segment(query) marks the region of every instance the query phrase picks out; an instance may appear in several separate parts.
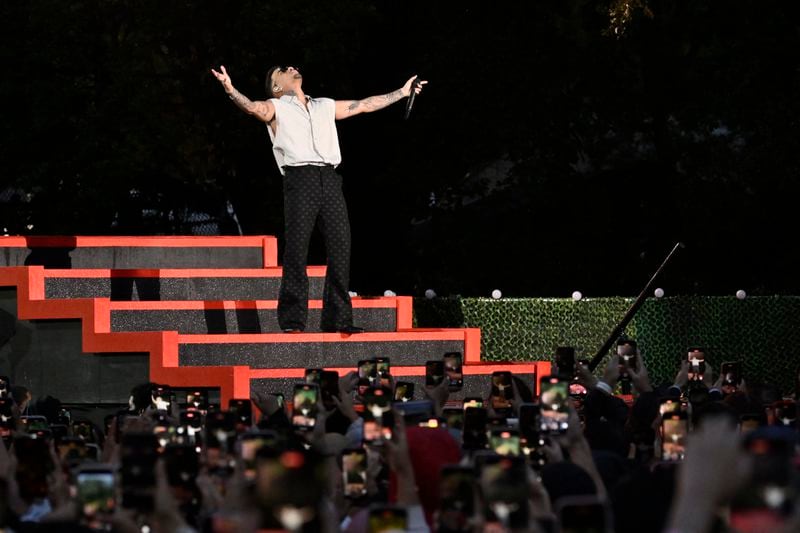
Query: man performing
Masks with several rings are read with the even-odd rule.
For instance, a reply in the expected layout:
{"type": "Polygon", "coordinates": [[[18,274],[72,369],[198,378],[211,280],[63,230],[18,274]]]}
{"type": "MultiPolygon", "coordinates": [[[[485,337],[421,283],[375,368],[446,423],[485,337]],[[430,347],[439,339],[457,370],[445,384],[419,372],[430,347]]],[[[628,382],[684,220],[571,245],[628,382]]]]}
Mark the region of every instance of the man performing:
{"type": "Polygon", "coordinates": [[[225,68],[221,66],[219,71],[211,70],[228,95],[239,108],[267,124],[275,159],[283,177],[285,224],[285,247],[283,257],[283,269],[278,306],[278,323],[285,333],[305,331],[308,311],[308,293],[307,260],[311,234],[318,221],[327,253],[327,268],[323,297],[321,328],[324,332],[359,333],[364,329],[353,325],[351,300],[349,295],[350,229],[346,205],[341,188],[342,180],[335,168],[341,161],[341,157],[335,121],[362,113],[376,111],[411,95],[412,89],[418,94],[426,81],[415,82],[416,76],[412,77],[399,89],[387,94],[358,100],[334,100],[327,98],[311,98],[303,93],[301,73],[295,67],[272,67],[266,75],[267,101],[251,101],[235,89],[225,68]]]}

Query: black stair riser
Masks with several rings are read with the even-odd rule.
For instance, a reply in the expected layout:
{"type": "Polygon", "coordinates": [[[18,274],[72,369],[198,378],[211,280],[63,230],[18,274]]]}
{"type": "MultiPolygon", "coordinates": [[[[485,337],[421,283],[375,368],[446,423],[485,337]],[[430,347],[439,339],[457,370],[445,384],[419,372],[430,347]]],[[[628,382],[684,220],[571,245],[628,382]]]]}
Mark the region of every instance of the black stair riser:
{"type": "MultiPolygon", "coordinates": [[[[208,309],[206,310],[115,310],[111,312],[111,330],[115,332],[120,331],[175,331],[186,334],[251,334],[280,332],[276,309],[208,309]]],[[[395,331],[397,325],[396,308],[357,308],[353,309],[354,323],[370,331],[395,331]]],[[[321,309],[309,309],[307,332],[319,332],[321,309]]]]}
{"type": "MultiPolygon", "coordinates": [[[[294,384],[302,383],[302,378],[255,378],[250,381],[252,395],[256,392],[265,393],[282,393],[287,401],[291,401],[294,384]]],[[[486,398],[489,394],[491,375],[464,375],[464,387],[460,391],[450,392],[449,400],[462,400],[466,397],[477,397],[486,398]]],[[[394,381],[409,381],[415,384],[414,400],[421,400],[426,399],[423,392],[424,384],[424,376],[394,376],[394,381]]],[[[530,386],[533,379],[533,374],[514,374],[530,386]]]]}
{"type": "MultiPolygon", "coordinates": [[[[279,292],[280,277],[243,278],[239,277],[199,278],[143,278],[46,278],[45,283],[45,297],[49,299],[88,298],[109,298],[116,301],[153,301],[198,300],[277,300],[279,292]]],[[[321,299],[324,281],[323,277],[309,277],[309,299],[321,299]]]]}
{"type": "Polygon", "coordinates": [[[381,356],[389,358],[392,365],[401,366],[424,365],[426,360],[441,359],[444,353],[453,351],[464,352],[464,340],[406,340],[408,341],[342,342],[331,341],[321,342],[241,343],[219,344],[180,344],[179,349],[179,366],[229,366],[242,365],[254,368],[305,368],[328,367],[351,367],[355,369],[359,360],[381,356]]]}
{"type": "Polygon", "coordinates": [[[145,268],[261,268],[265,265],[263,247],[89,247],[71,248],[43,247],[31,249],[10,247],[0,249],[0,266],[19,266],[40,265],[49,268],[67,269],[110,268],[128,269],[145,268]]]}

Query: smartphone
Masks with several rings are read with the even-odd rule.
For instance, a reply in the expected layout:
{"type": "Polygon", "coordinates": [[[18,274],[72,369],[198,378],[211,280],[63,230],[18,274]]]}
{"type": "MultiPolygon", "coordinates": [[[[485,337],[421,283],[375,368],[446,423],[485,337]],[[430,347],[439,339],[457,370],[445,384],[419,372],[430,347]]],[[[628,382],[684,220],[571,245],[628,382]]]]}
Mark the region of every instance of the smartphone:
{"type": "Polygon", "coordinates": [[[339,387],[339,374],[335,371],[323,370],[320,374],[320,390],[322,397],[322,402],[325,409],[329,411],[335,408],[336,404],[333,397],[340,398],[339,387]]]}
{"type": "Polygon", "coordinates": [[[154,494],[156,481],[155,468],[158,455],[158,442],[156,436],[151,433],[140,433],[132,432],[123,434],[120,446],[121,465],[120,469],[123,507],[137,510],[143,512],[150,512],[154,506],[154,494]]]}
{"type": "Polygon", "coordinates": [[[56,445],[56,450],[62,464],[68,465],[73,468],[89,458],[85,441],[79,437],[63,437],[56,445]]]}
{"type": "Polygon", "coordinates": [[[358,499],[367,495],[367,456],[366,451],[362,448],[345,449],[342,453],[342,469],[344,492],[345,497],[352,499],[358,499]]]}
{"type": "Polygon", "coordinates": [[[539,414],[539,428],[541,432],[551,434],[561,434],[567,432],[569,415],[568,404],[568,381],[562,377],[552,375],[550,376],[544,376],[540,379],[539,414]]]}
{"type": "Polygon", "coordinates": [[[770,405],[766,408],[767,424],[771,426],[784,426],[793,428],[797,427],[798,412],[797,403],[793,400],[780,400],[770,405]]]}
{"type": "Polygon", "coordinates": [[[281,445],[277,432],[270,430],[261,430],[257,431],[249,431],[238,435],[237,443],[239,455],[242,459],[244,478],[250,482],[256,479],[257,455],[259,450],[263,447],[270,447],[276,452],[280,450],[281,445]]]}
{"type": "Polygon", "coordinates": [[[689,381],[702,381],[705,371],[705,352],[704,348],[698,347],[689,347],[687,355],[687,359],[689,363],[688,376],[689,381]]]}
{"type": "Polygon", "coordinates": [[[304,372],[304,378],[305,382],[311,384],[320,385],[321,381],[322,368],[306,368],[304,372]]]}
{"type": "Polygon", "coordinates": [[[498,527],[509,529],[527,529],[529,525],[529,507],[528,503],[530,495],[527,477],[527,469],[524,458],[519,456],[508,456],[494,455],[485,457],[479,472],[480,486],[483,497],[483,513],[487,526],[493,530],[498,527]]]}
{"type": "Polygon", "coordinates": [[[754,430],[758,429],[761,425],[762,421],[762,416],[757,413],[748,413],[742,414],[739,418],[739,429],[741,434],[745,434],[749,433],[754,430]]]}
{"type": "Polygon", "coordinates": [[[566,496],[558,499],[556,506],[556,514],[561,525],[560,533],[577,533],[604,532],[613,530],[610,510],[599,497],[592,495],[583,495],[581,496],[566,496]]]}
{"type": "Polygon", "coordinates": [[[318,412],[318,405],[320,398],[319,387],[312,384],[305,383],[295,385],[293,391],[293,403],[292,424],[296,429],[303,430],[310,430],[314,428],[316,424],[316,419],[318,412]]]}
{"type": "Polygon", "coordinates": [[[539,423],[538,419],[540,410],[539,404],[529,403],[524,403],[519,406],[518,421],[518,431],[523,442],[530,442],[538,439],[539,433],[539,423]]]}
{"type": "Polygon", "coordinates": [[[663,416],[668,413],[682,410],[681,402],[677,399],[671,398],[662,398],[659,402],[659,414],[663,416]]]}
{"type": "Polygon", "coordinates": [[[235,446],[237,435],[237,416],[233,413],[229,411],[216,411],[207,413],[205,421],[205,431],[204,436],[205,450],[207,454],[207,461],[212,468],[229,468],[234,458],[235,446]]]}
{"type": "Polygon", "coordinates": [[[444,369],[444,360],[428,360],[425,365],[425,387],[435,387],[439,385],[443,382],[445,376],[444,369]]]}
{"type": "Polygon", "coordinates": [[[558,370],[559,375],[571,380],[575,374],[575,348],[570,346],[561,346],[556,348],[554,360],[558,370]]]}
{"type": "Polygon", "coordinates": [[[110,521],[116,507],[116,488],[115,469],[110,465],[96,464],[90,466],[86,466],[79,469],[75,476],[75,483],[81,524],[93,530],[110,530],[110,521]]]}
{"type": "Polygon", "coordinates": [[[429,400],[413,400],[406,402],[402,402],[394,404],[394,408],[402,414],[407,425],[417,425],[419,422],[428,420],[434,416],[434,410],[432,402],[429,400]]]}
{"type": "Polygon", "coordinates": [[[387,390],[383,388],[370,388],[364,396],[365,405],[363,429],[363,442],[367,444],[374,444],[379,445],[383,442],[391,439],[394,422],[392,409],[391,398],[387,390]]]}
{"type": "Polygon", "coordinates": [[[230,399],[228,405],[228,410],[234,414],[236,418],[236,425],[237,431],[243,431],[252,426],[252,404],[250,399],[230,399]]]}
{"type": "Polygon", "coordinates": [[[443,355],[444,371],[448,381],[448,388],[451,392],[461,390],[463,387],[463,362],[462,354],[459,352],[448,352],[443,355]]]}
{"type": "Polygon", "coordinates": [[[464,421],[464,410],[460,408],[451,408],[445,407],[442,413],[446,426],[453,429],[462,430],[464,421]]]}
{"type": "Polygon", "coordinates": [[[74,420],[71,425],[71,432],[73,436],[81,438],[84,441],[88,443],[96,443],[97,441],[94,424],[88,420],[74,420]]]}
{"type": "Polygon", "coordinates": [[[203,412],[208,411],[208,393],[204,390],[192,390],[187,393],[186,400],[186,405],[188,410],[195,410],[203,412]]]}
{"type": "Polygon", "coordinates": [[[482,398],[478,397],[465,397],[462,404],[462,408],[465,410],[470,407],[484,407],[484,402],[482,398]]]}
{"type": "Polygon", "coordinates": [[[630,368],[634,370],[638,370],[636,363],[637,342],[632,339],[620,339],[617,343],[616,352],[619,357],[619,362],[625,368],[630,368]]]}
{"type": "Polygon", "coordinates": [[[9,397],[10,385],[10,381],[8,376],[0,376],[0,399],[7,398],[9,397]]]}
{"type": "Polygon", "coordinates": [[[436,516],[438,531],[471,531],[473,527],[475,518],[476,485],[474,468],[457,465],[444,465],[440,472],[439,497],[439,507],[436,516]]]}
{"type": "Polygon", "coordinates": [[[377,365],[375,359],[364,359],[358,361],[358,367],[357,365],[359,379],[369,381],[370,386],[374,386],[378,376],[377,373],[377,365]]]}
{"type": "Polygon", "coordinates": [[[514,397],[513,391],[512,380],[510,371],[494,371],[491,377],[491,385],[490,402],[491,406],[499,415],[504,416],[510,414],[512,407],[512,401],[514,397]]]}
{"type": "Polygon", "coordinates": [[[385,357],[375,357],[376,372],[380,387],[390,387],[390,363],[389,358],[385,357]]]}
{"type": "Polygon", "coordinates": [[[482,407],[468,407],[464,412],[464,427],[462,437],[462,445],[464,449],[471,450],[478,450],[486,448],[488,441],[486,431],[488,417],[486,409],[482,407]]]}
{"type": "Polygon", "coordinates": [[[0,397],[0,436],[6,441],[10,439],[16,425],[13,416],[12,405],[13,407],[13,400],[6,397],[0,397]]]}
{"type": "Polygon", "coordinates": [[[414,392],[414,383],[407,381],[399,381],[395,383],[394,400],[396,402],[408,402],[413,400],[414,392]]]}
{"type": "Polygon", "coordinates": [[[489,437],[489,448],[499,455],[506,455],[517,456],[521,454],[520,438],[519,431],[508,428],[496,428],[491,430],[489,437]]]}
{"type": "Polygon", "coordinates": [[[158,411],[169,411],[171,404],[171,390],[165,386],[156,386],[151,393],[151,406],[158,411]]]}
{"type": "Polygon", "coordinates": [[[762,527],[759,531],[780,529],[786,519],[794,513],[797,490],[797,475],[793,462],[796,434],[783,428],[765,427],[753,431],[744,437],[744,447],[752,462],[751,477],[742,489],[738,491],[731,504],[731,515],[730,522],[732,527],[744,531],[751,530],[747,525],[752,524],[754,519],[768,523],[771,527],[762,527]]]}
{"type": "Polygon", "coordinates": [[[736,392],[737,388],[740,384],[742,380],[742,365],[740,361],[733,362],[723,362],[721,368],[721,373],[722,383],[721,388],[724,394],[730,394],[736,392]]]}
{"type": "Polygon", "coordinates": [[[48,483],[48,477],[54,468],[50,453],[49,438],[40,438],[37,432],[45,430],[34,430],[34,433],[20,434],[13,438],[13,443],[17,464],[16,474],[21,498],[28,500],[46,498],[49,492],[48,483]]]}
{"type": "Polygon", "coordinates": [[[687,414],[678,410],[677,412],[666,413],[662,418],[661,429],[661,455],[663,461],[681,461],[684,457],[686,440],[688,433],[688,427],[687,414]]]}
{"type": "Polygon", "coordinates": [[[38,415],[24,415],[19,417],[21,428],[21,430],[28,433],[40,429],[49,429],[49,424],[46,417],[38,415]]]}
{"type": "Polygon", "coordinates": [[[395,533],[401,531],[407,531],[408,525],[407,510],[403,507],[394,505],[378,504],[374,504],[369,508],[368,515],[368,531],[371,533],[395,533]]]}
{"type": "Polygon", "coordinates": [[[195,480],[199,473],[199,465],[200,467],[199,455],[195,446],[191,444],[183,444],[169,443],[164,449],[163,455],[165,463],[168,484],[173,487],[180,487],[191,488],[195,486],[195,480]]]}

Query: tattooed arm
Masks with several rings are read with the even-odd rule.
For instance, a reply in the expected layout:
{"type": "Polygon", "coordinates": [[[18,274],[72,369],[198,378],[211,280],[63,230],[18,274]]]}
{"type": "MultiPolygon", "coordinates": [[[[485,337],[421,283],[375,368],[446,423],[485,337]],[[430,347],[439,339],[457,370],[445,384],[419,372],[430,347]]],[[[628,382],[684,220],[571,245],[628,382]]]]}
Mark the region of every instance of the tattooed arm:
{"type": "Polygon", "coordinates": [[[212,69],[212,73],[222,85],[231,100],[243,111],[255,117],[264,122],[269,123],[274,119],[275,113],[274,105],[268,101],[252,101],[233,87],[231,80],[224,66],[221,66],[221,72],[212,69]]]}
{"type": "MultiPolygon", "coordinates": [[[[353,116],[358,114],[376,111],[384,108],[410,95],[412,88],[412,83],[416,80],[417,76],[413,76],[399,89],[387,94],[369,97],[361,100],[347,100],[335,101],[336,109],[335,118],[339,120],[353,116]]],[[[428,81],[420,81],[417,87],[413,89],[417,93],[421,92],[422,86],[428,81]]]]}

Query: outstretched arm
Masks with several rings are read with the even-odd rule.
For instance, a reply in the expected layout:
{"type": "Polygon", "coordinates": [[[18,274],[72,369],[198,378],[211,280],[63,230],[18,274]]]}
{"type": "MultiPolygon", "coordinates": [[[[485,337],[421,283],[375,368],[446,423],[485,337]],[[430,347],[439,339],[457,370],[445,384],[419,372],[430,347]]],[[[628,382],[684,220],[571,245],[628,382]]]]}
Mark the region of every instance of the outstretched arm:
{"type": "Polygon", "coordinates": [[[275,112],[274,105],[268,101],[252,101],[235,89],[227,72],[224,66],[220,67],[221,72],[211,69],[212,73],[222,85],[229,97],[240,109],[264,122],[269,123],[274,119],[275,112]]]}
{"type": "Polygon", "coordinates": [[[335,117],[338,121],[358,114],[376,111],[384,108],[410,95],[413,89],[418,95],[422,89],[422,85],[427,84],[427,81],[420,81],[412,90],[412,85],[418,77],[415,75],[406,82],[403,87],[387,94],[369,97],[361,100],[346,100],[336,101],[336,110],[335,117]]]}

